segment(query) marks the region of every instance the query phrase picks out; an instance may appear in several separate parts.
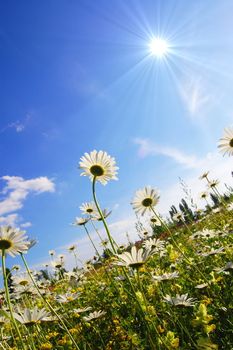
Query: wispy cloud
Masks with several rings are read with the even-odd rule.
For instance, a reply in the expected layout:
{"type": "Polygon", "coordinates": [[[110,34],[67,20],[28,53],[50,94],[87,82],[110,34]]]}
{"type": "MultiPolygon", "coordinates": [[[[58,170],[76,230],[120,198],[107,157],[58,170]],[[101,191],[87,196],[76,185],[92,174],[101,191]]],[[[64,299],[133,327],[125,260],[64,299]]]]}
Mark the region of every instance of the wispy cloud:
{"type": "Polygon", "coordinates": [[[163,155],[172,159],[176,162],[188,168],[196,168],[200,165],[200,161],[196,156],[192,155],[185,154],[185,153],[173,147],[170,147],[158,145],[151,141],[151,140],[143,138],[136,138],[133,140],[135,144],[139,145],[138,152],[138,156],[142,158],[144,158],[148,156],[163,155]]]}
{"type": "Polygon", "coordinates": [[[19,219],[19,215],[16,213],[12,214],[11,214],[4,216],[0,216],[0,225],[7,225],[14,226],[15,222],[19,219]]]}
{"type": "Polygon", "coordinates": [[[201,113],[207,107],[210,102],[211,98],[212,99],[210,94],[205,91],[208,91],[203,79],[199,77],[195,78],[190,78],[183,82],[179,85],[179,89],[180,95],[188,111],[192,117],[198,113],[201,113]]]}
{"type": "Polygon", "coordinates": [[[14,122],[9,123],[6,125],[1,129],[0,128],[0,133],[2,133],[9,129],[13,129],[18,133],[20,133],[24,131],[28,123],[31,118],[31,114],[29,113],[25,115],[27,116],[26,117],[20,120],[12,121],[14,122]]]}
{"type": "MultiPolygon", "coordinates": [[[[17,213],[14,213],[22,208],[24,202],[30,193],[39,194],[45,192],[55,192],[55,186],[54,181],[45,177],[40,177],[32,179],[26,180],[21,177],[15,176],[9,176],[7,175],[0,178],[6,183],[1,192],[0,205],[0,222],[6,224],[14,225],[19,218],[17,213]]],[[[30,223],[23,223],[27,225],[30,223]]]]}

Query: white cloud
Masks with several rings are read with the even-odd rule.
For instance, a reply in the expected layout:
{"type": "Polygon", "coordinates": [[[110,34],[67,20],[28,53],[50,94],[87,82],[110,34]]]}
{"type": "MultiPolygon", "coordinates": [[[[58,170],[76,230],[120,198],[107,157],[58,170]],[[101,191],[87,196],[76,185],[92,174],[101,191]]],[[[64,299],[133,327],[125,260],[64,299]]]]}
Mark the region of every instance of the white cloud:
{"type": "Polygon", "coordinates": [[[32,225],[32,223],[30,222],[27,222],[20,224],[20,227],[25,228],[31,227],[32,225]]]}
{"type": "Polygon", "coordinates": [[[206,108],[212,99],[210,94],[206,93],[207,89],[206,85],[204,81],[201,77],[190,77],[185,81],[184,81],[180,84],[179,85],[179,92],[182,99],[187,109],[191,116],[193,116],[197,114],[198,113],[203,112],[204,108],[206,108]]]}
{"type": "Polygon", "coordinates": [[[134,141],[135,144],[139,145],[138,154],[138,156],[144,158],[148,156],[161,155],[167,156],[168,157],[172,159],[176,162],[188,168],[196,168],[200,165],[201,161],[201,160],[197,159],[197,157],[193,155],[189,155],[173,147],[161,146],[154,143],[148,139],[140,138],[135,138],[134,141]]]}
{"type": "Polygon", "coordinates": [[[0,222],[13,225],[18,220],[18,216],[16,213],[9,215],[5,215],[11,213],[12,213],[21,209],[26,198],[31,193],[39,194],[45,192],[55,192],[55,186],[54,182],[46,177],[40,177],[28,180],[24,180],[22,177],[14,176],[9,176],[8,175],[0,178],[7,183],[3,188],[1,193],[3,197],[0,201],[0,222]]]}
{"type": "Polygon", "coordinates": [[[11,214],[6,216],[1,216],[0,219],[0,225],[7,225],[14,226],[15,223],[18,219],[18,215],[16,212],[15,214],[11,214]]]}
{"type": "Polygon", "coordinates": [[[8,129],[13,129],[18,133],[20,133],[24,131],[28,123],[31,118],[31,113],[27,113],[25,118],[21,120],[17,120],[13,122],[9,123],[1,129],[0,128],[0,133],[2,133],[6,131],[8,129]]]}

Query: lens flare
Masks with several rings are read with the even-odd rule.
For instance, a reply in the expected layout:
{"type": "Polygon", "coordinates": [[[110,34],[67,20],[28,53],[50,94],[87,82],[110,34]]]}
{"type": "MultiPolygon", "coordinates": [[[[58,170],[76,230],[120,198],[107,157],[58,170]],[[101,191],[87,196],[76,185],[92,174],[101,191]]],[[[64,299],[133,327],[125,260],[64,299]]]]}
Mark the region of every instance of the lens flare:
{"type": "Polygon", "coordinates": [[[166,40],[165,40],[161,38],[153,38],[150,43],[149,46],[150,51],[151,55],[156,57],[161,58],[165,56],[167,54],[169,50],[169,46],[166,40]]]}

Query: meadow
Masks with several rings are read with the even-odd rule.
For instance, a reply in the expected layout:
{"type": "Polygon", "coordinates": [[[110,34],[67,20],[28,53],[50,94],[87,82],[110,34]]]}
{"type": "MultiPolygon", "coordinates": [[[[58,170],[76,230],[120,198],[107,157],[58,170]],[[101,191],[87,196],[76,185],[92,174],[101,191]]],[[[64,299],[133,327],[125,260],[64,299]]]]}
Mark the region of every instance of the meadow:
{"type": "MultiPolygon", "coordinates": [[[[83,216],[75,219],[74,225],[83,226],[97,254],[93,259],[81,265],[76,245],[70,246],[68,251],[73,254],[76,265],[70,272],[65,268],[63,255],[57,256],[54,250],[50,250],[51,265],[39,271],[32,271],[27,263],[27,254],[33,254],[33,246],[36,242],[28,238],[25,232],[11,226],[2,226],[0,230],[0,248],[2,260],[2,275],[4,283],[0,298],[1,349],[44,350],[55,349],[104,350],[170,350],[174,349],[189,350],[193,349],[208,350],[216,349],[233,350],[233,302],[232,295],[233,251],[232,247],[233,219],[233,189],[229,184],[224,194],[218,190],[219,180],[212,180],[214,175],[207,171],[200,176],[200,181],[206,182],[207,190],[200,194],[204,204],[203,209],[199,209],[191,198],[189,203],[184,198],[178,207],[171,206],[169,217],[164,218],[155,210],[159,199],[158,191],[150,186],[137,190],[131,204],[137,215],[136,225],[139,236],[138,241],[120,247],[111,234],[108,224],[109,211],[102,210],[97,198],[96,183],[105,184],[116,178],[118,170],[115,159],[103,151],[94,151],[89,154],[85,153],[79,164],[82,171],[81,175],[90,177],[93,202],[82,204],[81,209],[83,216]],[[95,222],[102,222],[107,239],[97,230],[103,248],[96,247],[90,235],[89,228],[96,229],[95,222]],[[24,267],[22,272],[16,264],[9,268],[6,264],[6,255],[20,256],[24,267]]],[[[228,128],[219,142],[219,149],[229,156],[233,156],[233,129],[228,128]]]]}

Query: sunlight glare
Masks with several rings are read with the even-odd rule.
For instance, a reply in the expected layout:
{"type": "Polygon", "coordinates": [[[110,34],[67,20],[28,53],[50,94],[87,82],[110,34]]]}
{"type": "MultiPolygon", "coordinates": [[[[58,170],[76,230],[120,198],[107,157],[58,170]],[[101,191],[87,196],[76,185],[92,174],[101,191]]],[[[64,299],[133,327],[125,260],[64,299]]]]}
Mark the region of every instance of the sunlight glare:
{"type": "Polygon", "coordinates": [[[150,43],[149,46],[151,55],[156,57],[161,58],[167,54],[169,50],[169,46],[166,40],[165,40],[161,38],[153,38],[150,43]]]}

